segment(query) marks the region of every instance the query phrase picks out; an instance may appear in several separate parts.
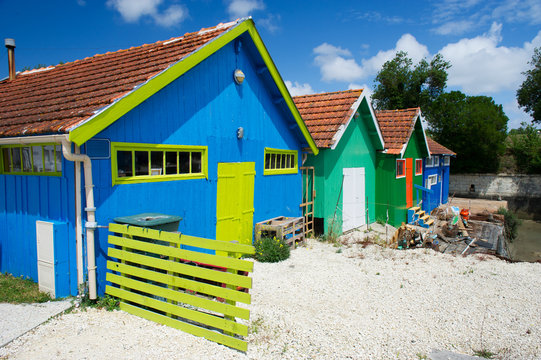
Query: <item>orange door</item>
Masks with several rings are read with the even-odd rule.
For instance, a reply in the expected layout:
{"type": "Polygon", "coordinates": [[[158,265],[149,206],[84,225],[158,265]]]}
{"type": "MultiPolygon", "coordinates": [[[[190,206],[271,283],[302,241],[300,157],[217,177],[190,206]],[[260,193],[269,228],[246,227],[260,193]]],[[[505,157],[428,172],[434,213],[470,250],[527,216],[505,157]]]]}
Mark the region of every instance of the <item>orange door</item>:
{"type": "Polygon", "coordinates": [[[407,208],[409,208],[413,206],[413,183],[412,185],[413,173],[412,165],[413,163],[412,158],[406,158],[406,192],[407,208]]]}

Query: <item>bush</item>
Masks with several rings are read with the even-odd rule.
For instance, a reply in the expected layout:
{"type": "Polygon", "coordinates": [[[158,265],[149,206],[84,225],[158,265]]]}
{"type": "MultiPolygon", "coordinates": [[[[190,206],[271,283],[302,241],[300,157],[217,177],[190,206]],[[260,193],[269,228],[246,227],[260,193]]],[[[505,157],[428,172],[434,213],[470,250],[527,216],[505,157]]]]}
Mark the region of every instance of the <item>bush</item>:
{"type": "Polygon", "coordinates": [[[289,258],[290,254],[290,249],[288,245],[282,240],[275,237],[272,238],[268,237],[263,237],[259,240],[256,240],[254,244],[255,250],[254,258],[261,262],[279,262],[289,258]]]}
{"type": "Polygon", "coordinates": [[[517,237],[518,233],[518,227],[522,224],[521,220],[512,212],[502,207],[498,208],[498,214],[504,215],[504,229],[506,238],[510,241],[512,241],[517,237]]]}

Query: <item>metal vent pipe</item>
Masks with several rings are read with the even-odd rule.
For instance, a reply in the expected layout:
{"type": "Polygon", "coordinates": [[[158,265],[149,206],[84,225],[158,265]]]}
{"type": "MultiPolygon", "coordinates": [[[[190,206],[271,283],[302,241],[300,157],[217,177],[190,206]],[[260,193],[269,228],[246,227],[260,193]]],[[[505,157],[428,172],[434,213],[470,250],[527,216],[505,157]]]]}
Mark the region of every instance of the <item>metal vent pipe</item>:
{"type": "Polygon", "coordinates": [[[6,38],[5,41],[5,45],[8,51],[8,56],[9,76],[9,80],[14,80],[16,76],[15,65],[15,59],[14,50],[16,46],[15,45],[15,40],[10,38],[6,38]]]}

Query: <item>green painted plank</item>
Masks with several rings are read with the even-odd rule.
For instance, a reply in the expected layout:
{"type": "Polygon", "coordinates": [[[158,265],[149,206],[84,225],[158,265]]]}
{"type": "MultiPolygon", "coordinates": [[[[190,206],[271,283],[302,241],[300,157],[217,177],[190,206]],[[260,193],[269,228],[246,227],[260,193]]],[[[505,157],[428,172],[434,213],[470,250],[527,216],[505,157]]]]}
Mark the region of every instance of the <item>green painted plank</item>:
{"type": "Polygon", "coordinates": [[[230,257],[220,256],[182,249],[173,247],[150,243],[151,242],[142,241],[109,235],[108,240],[110,244],[152,253],[169,257],[173,257],[182,260],[187,260],[224,268],[229,268],[249,272],[253,272],[253,262],[230,257]]]}
{"type": "Polygon", "coordinates": [[[188,309],[181,306],[165,302],[146,296],[135,293],[111,286],[106,286],[106,290],[107,294],[132,302],[174,315],[186,319],[193,321],[219,329],[237,334],[243,336],[247,336],[248,328],[246,325],[240,324],[233,321],[227,320],[221,317],[205,313],[195,310],[188,309]]]}
{"type": "MultiPolygon", "coordinates": [[[[240,302],[247,304],[251,304],[251,294],[242,291],[232,290],[222,287],[170,275],[138,267],[110,261],[107,261],[107,269],[124,274],[138,277],[149,280],[158,282],[172,286],[190,290],[195,292],[230,300],[240,302]]],[[[248,314],[248,310],[245,309],[247,313],[243,315],[238,315],[237,317],[245,319],[248,314]]]]}
{"type": "Polygon", "coordinates": [[[208,339],[217,343],[222,344],[235,349],[246,352],[247,350],[247,342],[236,338],[232,337],[210,330],[203,328],[174,319],[170,318],[166,316],[149,311],[136,306],[121,302],[120,305],[120,309],[126,312],[173,328],[178,329],[190,334],[208,339]]]}
{"type": "Polygon", "coordinates": [[[111,223],[109,226],[109,231],[116,233],[149,238],[162,241],[185,245],[214,250],[247,254],[254,254],[255,250],[253,246],[249,245],[202,238],[176,233],[168,232],[145,228],[111,223]]]}
{"type": "Polygon", "coordinates": [[[188,294],[181,291],[174,290],[140,281],[109,273],[106,273],[106,280],[112,283],[132,289],[137,290],[153,295],[165,298],[169,300],[180,302],[233,317],[237,317],[245,319],[249,319],[249,310],[230,305],[194,295],[188,294]]]}
{"type": "Polygon", "coordinates": [[[162,259],[156,258],[117,249],[109,248],[108,251],[108,256],[121,260],[123,260],[164,270],[174,272],[199,278],[238,286],[245,288],[252,288],[252,278],[245,276],[232,274],[225,272],[209,269],[194,266],[162,259]]]}

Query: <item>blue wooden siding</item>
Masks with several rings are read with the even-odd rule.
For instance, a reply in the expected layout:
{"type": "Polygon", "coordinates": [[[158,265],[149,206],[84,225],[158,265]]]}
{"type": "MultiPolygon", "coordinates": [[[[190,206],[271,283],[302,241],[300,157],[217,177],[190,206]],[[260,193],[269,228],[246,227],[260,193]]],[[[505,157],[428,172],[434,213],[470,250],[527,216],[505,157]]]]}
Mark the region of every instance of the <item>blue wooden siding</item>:
{"type": "MultiPolygon", "coordinates": [[[[254,206],[254,223],[276,216],[301,216],[300,208],[302,183],[300,174],[263,176],[264,147],[299,150],[299,167],[303,145],[300,140],[300,133],[294,119],[280,99],[278,90],[266,71],[257,71],[262,63],[254,53],[249,42],[243,42],[240,52],[236,55],[233,43],[227,45],[133,110],[96,136],[119,142],[208,146],[209,179],[184,180],[120,185],[112,186],[110,160],[93,160],[93,171],[98,224],[105,225],[116,217],[148,212],[156,212],[181,216],[179,231],[190,235],[215,238],[216,220],[217,164],[221,162],[256,162],[254,206]],[[237,67],[247,75],[241,87],[234,83],[233,72],[237,67]],[[238,127],[244,127],[244,138],[238,141],[236,134],[238,127]]],[[[107,243],[107,229],[99,229],[96,233],[96,251],[98,290],[100,294],[104,292],[107,243]]]]}
{"type": "Polygon", "coordinates": [[[439,166],[426,167],[426,158],[424,159],[423,174],[423,186],[427,187],[427,183],[429,175],[437,175],[437,183],[431,186],[432,194],[423,193],[423,210],[430,212],[435,208],[442,204],[446,204],[448,200],[449,182],[449,174],[450,166],[443,166],[443,156],[439,156],[439,166]]]}
{"type": "Polygon", "coordinates": [[[52,176],[0,175],[0,249],[0,271],[10,273],[16,276],[28,277],[37,282],[38,278],[36,236],[36,220],[67,222],[67,238],[57,239],[67,246],[70,294],[77,295],[77,276],[75,248],[75,226],[74,183],[73,178],[74,170],[73,163],[63,160],[62,177],[52,176]]]}

